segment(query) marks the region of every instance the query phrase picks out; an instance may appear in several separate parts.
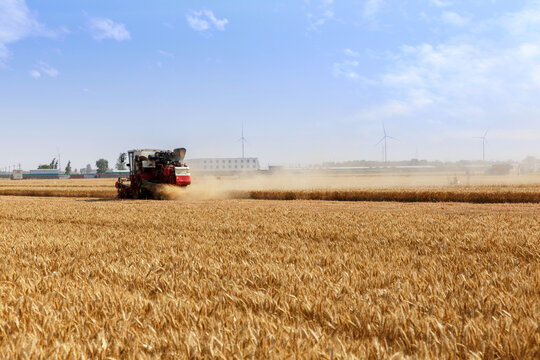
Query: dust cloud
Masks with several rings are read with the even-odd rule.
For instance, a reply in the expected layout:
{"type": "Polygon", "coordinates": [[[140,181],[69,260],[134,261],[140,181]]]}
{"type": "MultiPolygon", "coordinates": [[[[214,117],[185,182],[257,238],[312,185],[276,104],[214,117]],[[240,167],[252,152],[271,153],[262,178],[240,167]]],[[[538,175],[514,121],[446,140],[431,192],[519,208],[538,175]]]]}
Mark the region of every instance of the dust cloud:
{"type": "Polygon", "coordinates": [[[415,188],[446,187],[457,186],[512,185],[540,183],[540,176],[485,176],[481,175],[469,176],[454,173],[440,174],[401,174],[349,175],[327,174],[300,174],[283,173],[279,174],[251,175],[222,176],[192,175],[192,184],[187,187],[180,187],[169,185],[158,185],[156,192],[159,198],[171,200],[192,201],[247,198],[250,191],[267,190],[341,190],[415,188]]]}

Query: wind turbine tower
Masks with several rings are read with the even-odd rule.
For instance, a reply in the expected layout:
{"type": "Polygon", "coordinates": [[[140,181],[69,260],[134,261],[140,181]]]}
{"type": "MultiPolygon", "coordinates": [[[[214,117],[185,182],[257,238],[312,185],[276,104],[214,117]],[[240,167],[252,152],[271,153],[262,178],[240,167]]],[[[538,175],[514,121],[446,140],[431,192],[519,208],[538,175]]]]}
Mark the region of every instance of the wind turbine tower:
{"type": "Polygon", "coordinates": [[[486,138],[488,131],[486,131],[483,136],[479,137],[474,137],[482,140],[482,155],[483,153],[482,161],[485,162],[485,146],[486,138]]]}
{"type": "Polygon", "coordinates": [[[241,138],[238,140],[242,142],[242,158],[243,160],[245,156],[244,148],[245,150],[245,144],[247,141],[247,140],[244,136],[244,130],[243,121],[242,123],[241,134],[241,138]]]}
{"type": "Polygon", "coordinates": [[[387,134],[384,123],[383,124],[383,136],[375,146],[379,145],[382,142],[384,142],[384,161],[386,164],[387,160],[387,139],[391,139],[394,140],[399,141],[399,140],[391,136],[387,135],[387,134]]]}

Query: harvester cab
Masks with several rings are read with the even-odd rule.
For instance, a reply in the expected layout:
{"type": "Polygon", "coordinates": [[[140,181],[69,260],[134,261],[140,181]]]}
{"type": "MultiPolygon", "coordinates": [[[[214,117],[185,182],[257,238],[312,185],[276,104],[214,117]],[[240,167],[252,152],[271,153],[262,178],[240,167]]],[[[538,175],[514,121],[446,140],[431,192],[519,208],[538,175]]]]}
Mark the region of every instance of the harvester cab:
{"type": "Polygon", "coordinates": [[[191,184],[191,180],[189,168],[184,162],[186,152],[186,148],[178,148],[171,151],[167,150],[149,149],[140,149],[127,151],[128,165],[130,172],[129,179],[119,178],[116,184],[118,192],[118,198],[156,198],[156,187],[160,184],[166,184],[183,187],[191,184]]]}

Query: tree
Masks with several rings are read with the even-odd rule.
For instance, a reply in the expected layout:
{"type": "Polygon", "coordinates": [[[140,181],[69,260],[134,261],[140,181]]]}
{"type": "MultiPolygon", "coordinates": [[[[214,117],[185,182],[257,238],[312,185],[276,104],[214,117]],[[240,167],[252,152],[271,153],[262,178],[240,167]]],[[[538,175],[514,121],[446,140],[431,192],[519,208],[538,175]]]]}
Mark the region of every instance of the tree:
{"type": "Polygon", "coordinates": [[[87,164],[86,167],[85,172],[86,174],[90,174],[92,171],[91,165],[89,164],[87,164]]]}
{"type": "Polygon", "coordinates": [[[50,164],[49,165],[49,169],[56,169],[58,164],[58,161],[57,163],[56,158],[53,158],[50,164]]]}
{"type": "Polygon", "coordinates": [[[69,160],[68,163],[65,169],[65,174],[70,175],[72,170],[71,166],[71,162],[69,160]]]}
{"type": "Polygon", "coordinates": [[[108,161],[104,159],[100,159],[96,161],[97,173],[100,176],[104,174],[108,169],[108,161]]]}
{"type": "Polygon", "coordinates": [[[126,169],[125,162],[125,158],[126,154],[125,153],[121,153],[118,158],[117,160],[116,167],[117,170],[124,170],[126,169]]]}
{"type": "Polygon", "coordinates": [[[48,164],[42,164],[38,166],[38,169],[52,169],[50,165],[48,164]]]}

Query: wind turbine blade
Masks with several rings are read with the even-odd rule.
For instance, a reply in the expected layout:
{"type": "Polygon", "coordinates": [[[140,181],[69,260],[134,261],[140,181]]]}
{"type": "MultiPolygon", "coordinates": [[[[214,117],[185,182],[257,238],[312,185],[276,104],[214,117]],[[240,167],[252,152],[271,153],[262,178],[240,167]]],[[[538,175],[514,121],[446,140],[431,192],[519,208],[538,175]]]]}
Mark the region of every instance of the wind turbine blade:
{"type": "Polygon", "coordinates": [[[387,136],[387,138],[394,139],[392,140],[400,141],[400,140],[396,138],[391,136],[387,136]]]}
{"type": "Polygon", "coordinates": [[[387,137],[385,136],[381,138],[375,145],[375,146],[379,145],[382,141],[385,141],[383,140],[387,137]]]}
{"type": "Polygon", "coordinates": [[[483,137],[484,139],[487,135],[489,130],[486,130],[486,131],[483,137]]]}

